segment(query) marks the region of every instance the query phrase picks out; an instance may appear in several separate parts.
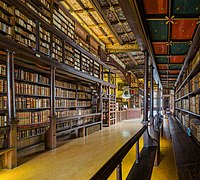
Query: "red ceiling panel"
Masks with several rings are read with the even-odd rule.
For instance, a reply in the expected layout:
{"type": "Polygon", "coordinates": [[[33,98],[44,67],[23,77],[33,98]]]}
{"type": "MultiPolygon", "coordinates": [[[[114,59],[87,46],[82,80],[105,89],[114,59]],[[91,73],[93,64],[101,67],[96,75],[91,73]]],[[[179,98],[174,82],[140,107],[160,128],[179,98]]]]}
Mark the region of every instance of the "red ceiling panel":
{"type": "Polygon", "coordinates": [[[169,70],[169,72],[168,70],[169,74],[179,74],[179,70],[169,70]]]}
{"type": "Polygon", "coordinates": [[[167,14],[168,12],[168,0],[143,0],[144,5],[146,14],[167,14]]]}
{"type": "Polygon", "coordinates": [[[170,63],[175,63],[182,64],[184,62],[185,56],[170,56],[170,63]]]}
{"type": "Polygon", "coordinates": [[[166,43],[153,43],[153,45],[154,51],[156,55],[160,55],[167,54],[168,50],[167,52],[168,48],[166,45],[166,43]]]}
{"type": "Polygon", "coordinates": [[[163,70],[167,69],[167,65],[162,64],[158,64],[158,68],[161,70],[163,70]]]}
{"type": "Polygon", "coordinates": [[[172,24],[172,39],[176,40],[180,39],[181,40],[188,40],[192,39],[193,34],[196,27],[196,22],[197,24],[198,20],[185,20],[181,19],[183,20],[174,20],[174,24],[172,24]]]}

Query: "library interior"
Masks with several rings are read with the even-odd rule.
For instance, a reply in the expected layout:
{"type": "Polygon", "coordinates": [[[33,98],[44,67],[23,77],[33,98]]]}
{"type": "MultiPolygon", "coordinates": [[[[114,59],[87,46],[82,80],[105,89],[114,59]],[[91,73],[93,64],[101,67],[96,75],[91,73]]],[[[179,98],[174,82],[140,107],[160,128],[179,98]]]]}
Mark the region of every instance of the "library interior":
{"type": "Polygon", "coordinates": [[[158,180],[162,179],[171,180],[200,180],[200,0],[194,0],[0,0],[0,179],[5,180],[90,180],[120,180],[124,179],[133,180],[158,180]]]}

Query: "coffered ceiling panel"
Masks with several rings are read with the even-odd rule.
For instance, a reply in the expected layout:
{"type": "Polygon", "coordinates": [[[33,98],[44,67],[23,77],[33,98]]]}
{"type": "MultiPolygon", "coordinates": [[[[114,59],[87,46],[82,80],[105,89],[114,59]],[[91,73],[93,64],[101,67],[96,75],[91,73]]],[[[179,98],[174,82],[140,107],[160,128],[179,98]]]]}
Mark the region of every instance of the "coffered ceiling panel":
{"type": "Polygon", "coordinates": [[[166,22],[168,21],[164,20],[147,20],[147,22],[149,29],[152,42],[153,41],[167,41],[168,35],[168,26],[166,26],[166,22]]]}
{"type": "Polygon", "coordinates": [[[186,56],[170,56],[170,63],[176,63],[183,64],[185,57],[186,56]]]}
{"type": "Polygon", "coordinates": [[[197,24],[198,20],[177,20],[173,22],[175,23],[173,24],[172,25],[172,40],[188,40],[192,39],[194,32],[194,31],[196,27],[196,22],[197,24]]]}
{"type": "Polygon", "coordinates": [[[172,13],[175,15],[185,15],[193,17],[198,17],[200,13],[200,1],[198,0],[174,0],[173,3],[172,8],[173,6],[172,13]]]}
{"type": "Polygon", "coordinates": [[[153,43],[152,46],[153,44],[154,53],[157,55],[166,55],[168,52],[168,48],[166,44],[167,43],[153,43]]]}
{"type": "Polygon", "coordinates": [[[173,43],[171,46],[170,53],[173,55],[183,55],[187,54],[189,47],[190,47],[190,43],[173,43]]]}
{"type": "Polygon", "coordinates": [[[187,56],[188,51],[190,47],[193,42],[198,25],[199,27],[200,4],[200,0],[156,0],[136,0],[144,25],[145,24],[147,36],[149,36],[151,41],[154,54],[160,76],[162,81],[163,75],[167,76],[168,86],[163,88],[172,88],[172,86],[169,87],[169,84],[173,84],[172,78],[176,78],[169,76],[173,75],[177,77],[187,56]],[[164,67],[168,67],[166,71],[162,71],[164,67]]]}
{"type": "Polygon", "coordinates": [[[161,14],[161,15],[164,14],[166,15],[168,12],[168,0],[154,0],[148,1],[150,0],[144,0],[144,6],[146,14],[150,15],[161,14]]]}

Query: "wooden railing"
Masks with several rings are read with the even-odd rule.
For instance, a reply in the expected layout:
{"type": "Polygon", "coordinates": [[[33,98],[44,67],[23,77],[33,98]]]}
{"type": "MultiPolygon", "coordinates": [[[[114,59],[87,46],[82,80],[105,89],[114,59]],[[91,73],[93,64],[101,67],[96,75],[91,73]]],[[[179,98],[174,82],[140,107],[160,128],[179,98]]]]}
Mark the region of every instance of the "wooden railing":
{"type": "Polygon", "coordinates": [[[139,140],[140,138],[146,130],[147,128],[147,126],[143,126],[131,139],[114,154],[99,170],[91,177],[91,180],[100,180],[107,179],[112,173],[116,168],[117,173],[116,174],[116,178],[117,180],[121,180],[122,178],[122,161],[127,154],[134,145],[136,144],[136,163],[139,163],[139,140]]]}

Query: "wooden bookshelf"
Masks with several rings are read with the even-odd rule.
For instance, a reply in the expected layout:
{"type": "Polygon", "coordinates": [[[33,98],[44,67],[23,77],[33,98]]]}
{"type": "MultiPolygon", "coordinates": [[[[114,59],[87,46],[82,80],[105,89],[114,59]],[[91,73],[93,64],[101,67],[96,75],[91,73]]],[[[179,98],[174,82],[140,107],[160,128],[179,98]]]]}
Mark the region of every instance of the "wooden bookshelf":
{"type": "Polygon", "coordinates": [[[175,115],[179,120],[185,129],[185,130],[190,129],[193,136],[194,137],[199,141],[200,141],[200,131],[199,127],[200,121],[200,89],[200,70],[199,72],[200,63],[199,58],[200,60],[199,51],[196,56],[188,65],[185,71],[180,79],[181,79],[176,88],[175,95],[175,115]]]}
{"type": "Polygon", "coordinates": [[[89,36],[87,41],[91,47],[88,52],[76,42],[74,33],[75,23],[61,7],[56,0],[54,4],[49,0],[12,0],[8,1],[4,0],[0,0],[0,82],[0,148],[11,148],[13,152],[8,156],[9,168],[17,167],[17,152],[26,148],[35,147],[35,145],[43,143],[46,149],[55,149],[57,141],[56,137],[75,133],[77,137],[86,135],[95,130],[102,128],[103,118],[102,102],[107,103],[104,115],[108,116],[108,125],[115,124],[115,85],[110,82],[110,74],[107,74],[108,80],[101,80],[104,74],[103,69],[105,68],[110,72],[112,71],[104,62],[100,61],[97,52],[96,42],[89,36]],[[56,22],[62,21],[62,25],[63,29],[59,27],[56,22]],[[103,85],[107,89],[105,93],[100,90],[103,85]]]}
{"type": "Polygon", "coordinates": [[[106,86],[103,86],[101,96],[102,94],[103,110],[103,125],[105,126],[109,126],[116,123],[116,90],[117,89],[106,86]]]}

